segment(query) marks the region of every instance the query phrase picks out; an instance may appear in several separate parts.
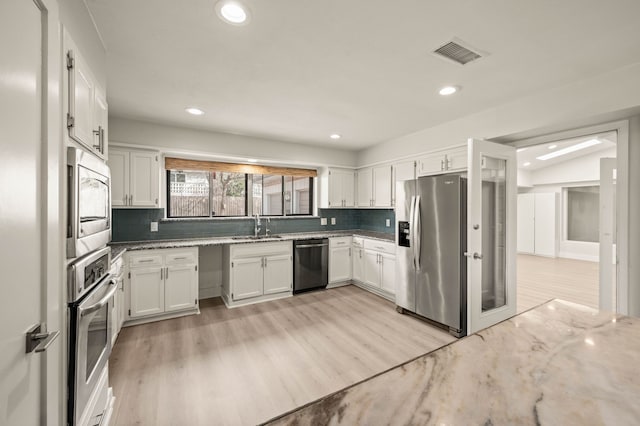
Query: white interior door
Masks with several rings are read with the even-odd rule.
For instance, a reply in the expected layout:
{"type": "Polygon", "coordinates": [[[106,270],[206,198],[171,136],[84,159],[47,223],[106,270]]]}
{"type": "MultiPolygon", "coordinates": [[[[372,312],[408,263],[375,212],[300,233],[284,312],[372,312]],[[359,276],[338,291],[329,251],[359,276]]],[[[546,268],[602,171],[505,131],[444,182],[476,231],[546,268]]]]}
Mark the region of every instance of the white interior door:
{"type": "Polygon", "coordinates": [[[516,148],[480,140],[468,139],[468,196],[467,247],[466,251],[468,270],[468,333],[472,333],[495,324],[516,314],[516,251],[517,239],[516,216],[517,197],[516,164],[516,148]]]}
{"type": "MultiPolygon", "coordinates": [[[[46,159],[42,158],[42,138],[44,133],[42,125],[43,101],[42,59],[48,48],[42,45],[42,12],[34,2],[21,0],[1,0],[0,5],[0,51],[7,52],[0,64],[0,156],[2,163],[0,171],[0,234],[2,241],[0,245],[0,269],[2,273],[2,295],[0,299],[2,318],[0,322],[0,425],[37,425],[45,422],[47,398],[56,399],[55,395],[48,396],[42,389],[47,389],[46,377],[42,369],[44,357],[48,353],[26,352],[26,332],[35,325],[43,323],[47,313],[45,304],[47,277],[45,266],[43,236],[47,230],[43,225],[43,215],[46,211],[46,186],[42,171],[46,169],[46,159]]],[[[47,351],[59,351],[61,339],[57,339],[47,351]]]]}
{"type": "Polygon", "coordinates": [[[617,162],[615,158],[600,158],[600,205],[599,228],[599,308],[602,310],[617,312],[617,282],[616,278],[617,272],[617,261],[616,248],[614,238],[616,232],[615,223],[616,212],[615,205],[615,183],[617,162]]]}

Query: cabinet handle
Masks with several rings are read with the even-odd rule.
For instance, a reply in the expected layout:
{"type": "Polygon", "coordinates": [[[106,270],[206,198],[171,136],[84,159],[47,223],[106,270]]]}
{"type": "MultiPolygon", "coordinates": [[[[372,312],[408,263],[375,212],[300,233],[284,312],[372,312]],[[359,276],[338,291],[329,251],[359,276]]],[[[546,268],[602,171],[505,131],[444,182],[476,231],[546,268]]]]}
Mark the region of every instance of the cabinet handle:
{"type": "Polygon", "coordinates": [[[168,279],[169,277],[169,269],[167,266],[165,269],[165,279],[168,279]]]}
{"type": "Polygon", "coordinates": [[[266,269],[267,267],[267,258],[264,258],[264,265],[266,269]]]}
{"type": "Polygon", "coordinates": [[[140,263],[144,263],[153,262],[153,259],[143,259],[139,260],[140,263]]]}
{"type": "Polygon", "coordinates": [[[351,257],[352,253],[351,252],[351,248],[349,248],[349,257],[351,257]]]}
{"type": "Polygon", "coordinates": [[[123,198],[123,205],[127,205],[128,195],[125,194],[123,198]]]}
{"type": "Polygon", "coordinates": [[[164,278],[164,268],[161,268],[161,274],[160,279],[163,280],[164,278]]]}
{"type": "Polygon", "coordinates": [[[133,195],[131,194],[129,197],[129,204],[130,206],[134,205],[132,203],[133,199],[133,195]]]}
{"type": "Polygon", "coordinates": [[[445,159],[441,160],[441,169],[442,171],[445,170],[445,160],[443,160],[445,159]]]}
{"type": "Polygon", "coordinates": [[[360,248],[359,253],[359,258],[362,259],[362,251],[360,248]]]}

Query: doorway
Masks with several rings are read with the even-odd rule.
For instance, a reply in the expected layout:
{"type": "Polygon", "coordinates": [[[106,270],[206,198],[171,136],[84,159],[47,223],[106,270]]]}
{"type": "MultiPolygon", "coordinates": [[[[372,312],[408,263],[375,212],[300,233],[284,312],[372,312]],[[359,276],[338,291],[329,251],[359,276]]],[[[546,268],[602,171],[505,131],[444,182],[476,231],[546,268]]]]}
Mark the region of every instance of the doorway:
{"type": "MultiPolygon", "coordinates": [[[[618,154],[618,131],[609,130],[530,144],[517,148],[518,166],[518,190],[517,271],[518,312],[524,311],[555,297],[594,308],[600,308],[601,275],[601,261],[606,258],[609,263],[616,260],[615,177],[612,185],[602,185],[600,161],[615,162],[618,154]],[[601,247],[607,244],[612,256],[601,256],[601,247]],[[601,226],[602,217],[611,219],[611,223],[601,226]],[[604,215],[600,212],[605,207],[610,214],[604,215]],[[606,229],[610,232],[607,237],[602,237],[606,229]]],[[[616,288],[616,267],[604,268],[611,275],[608,288],[616,288]]]]}

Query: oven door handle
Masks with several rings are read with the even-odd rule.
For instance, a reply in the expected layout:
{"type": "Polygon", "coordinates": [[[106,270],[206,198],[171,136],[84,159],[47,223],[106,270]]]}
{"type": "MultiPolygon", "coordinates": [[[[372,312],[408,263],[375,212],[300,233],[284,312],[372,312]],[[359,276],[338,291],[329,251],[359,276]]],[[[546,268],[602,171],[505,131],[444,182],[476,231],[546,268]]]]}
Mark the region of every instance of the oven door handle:
{"type": "Polygon", "coordinates": [[[79,313],[81,317],[92,313],[100,309],[105,306],[108,302],[114,295],[118,288],[114,279],[111,279],[109,285],[113,287],[103,298],[94,304],[86,308],[79,307],[79,313]]]}

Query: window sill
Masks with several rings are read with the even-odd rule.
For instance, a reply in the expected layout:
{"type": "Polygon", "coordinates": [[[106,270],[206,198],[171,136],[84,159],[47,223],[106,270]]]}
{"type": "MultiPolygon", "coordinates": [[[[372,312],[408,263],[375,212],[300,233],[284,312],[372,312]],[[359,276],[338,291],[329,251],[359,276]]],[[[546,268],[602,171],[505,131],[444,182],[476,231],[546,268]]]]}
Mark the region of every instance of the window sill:
{"type": "MultiPolygon", "coordinates": [[[[163,222],[207,222],[230,221],[253,221],[255,217],[244,216],[240,217],[197,217],[175,218],[162,218],[158,221],[163,222]]],[[[260,219],[284,220],[299,219],[315,219],[317,220],[321,218],[320,216],[313,216],[302,215],[298,216],[260,216],[260,219]]]]}

